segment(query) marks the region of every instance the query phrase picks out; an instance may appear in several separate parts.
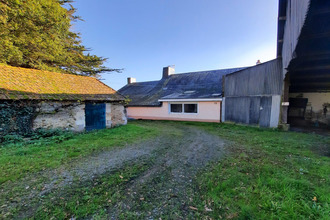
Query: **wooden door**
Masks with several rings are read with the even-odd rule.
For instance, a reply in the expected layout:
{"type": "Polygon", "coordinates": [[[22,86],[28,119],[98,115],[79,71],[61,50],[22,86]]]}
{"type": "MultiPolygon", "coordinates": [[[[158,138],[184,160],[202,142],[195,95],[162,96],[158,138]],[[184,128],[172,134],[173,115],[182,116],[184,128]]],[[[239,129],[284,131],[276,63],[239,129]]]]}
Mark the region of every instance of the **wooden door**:
{"type": "Polygon", "coordinates": [[[88,131],[98,129],[104,129],[106,126],[106,107],[105,103],[86,103],[85,108],[85,113],[86,131],[88,131]]]}

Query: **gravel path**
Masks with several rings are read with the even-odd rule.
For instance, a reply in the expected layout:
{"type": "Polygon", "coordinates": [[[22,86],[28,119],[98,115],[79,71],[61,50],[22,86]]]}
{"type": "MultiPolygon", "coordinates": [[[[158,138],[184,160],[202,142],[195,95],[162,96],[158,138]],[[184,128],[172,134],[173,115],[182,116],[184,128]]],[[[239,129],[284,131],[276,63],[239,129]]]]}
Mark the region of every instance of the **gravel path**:
{"type": "Polygon", "coordinates": [[[143,197],[153,198],[149,205],[151,207],[149,211],[150,219],[155,219],[152,217],[162,215],[176,217],[175,212],[179,208],[181,217],[185,209],[189,214],[189,207],[188,203],[193,199],[189,197],[193,194],[194,187],[192,183],[196,174],[210,162],[220,160],[225,154],[224,148],[225,142],[218,137],[211,135],[200,129],[191,127],[180,127],[184,132],[184,136],[180,138],[168,137],[157,146],[158,149],[156,162],[145,174],[136,179],[128,188],[127,198],[119,203],[109,211],[113,219],[116,219],[122,210],[128,210],[139,215],[140,207],[138,200],[143,197]],[[154,184],[154,179],[162,178],[162,184],[154,184]]]}
{"type": "Polygon", "coordinates": [[[164,132],[159,137],[149,140],[119,148],[114,148],[110,150],[101,152],[83,159],[73,161],[69,164],[53,170],[47,170],[27,177],[20,181],[3,184],[0,189],[0,199],[12,197],[3,204],[1,208],[3,213],[16,209],[21,209],[20,217],[32,216],[37,207],[36,205],[32,206],[29,202],[55,191],[60,192],[63,188],[71,186],[75,187],[84,182],[118,169],[128,163],[139,163],[139,161],[151,159],[154,161],[151,167],[141,175],[136,178],[127,184],[127,196],[122,200],[113,205],[108,210],[109,215],[115,220],[123,210],[139,213],[140,209],[138,201],[141,199],[141,196],[153,198],[150,210],[148,212],[151,220],[155,216],[170,213],[175,209],[179,207],[184,210],[188,209],[187,202],[192,198],[189,198],[190,192],[194,190],[191,184],[196,174],[211,161],[218,161],[224,156],[225,152],[224,150],[225,142],[218,137],[208,133],[201,129],[196,127],[185,125],[174,126],[169,123],[162,128],[164,132]],[[162,178],[162,184],[155,184],[153,180],[162,178]],[[9,196],[8,188],[12,189],[9,196]]]}

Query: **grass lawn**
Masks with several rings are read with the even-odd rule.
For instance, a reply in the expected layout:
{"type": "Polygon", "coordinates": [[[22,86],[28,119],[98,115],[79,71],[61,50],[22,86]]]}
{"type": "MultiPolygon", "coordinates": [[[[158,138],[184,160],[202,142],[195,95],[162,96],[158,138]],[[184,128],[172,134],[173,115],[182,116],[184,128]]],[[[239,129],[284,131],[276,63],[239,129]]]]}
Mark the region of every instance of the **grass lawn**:
{"type": "Polygon", "coordinates": [[[326,149],[329,154],[330,138],[319,135],[280,131],[225,124],[194,124],[210,132],[232,141],[231,148],[232,155],[218,163],[210,165],[209,169],[199,176],[197,189],[199,193],[195,198],[195,204],[203,214],[213,218],[242,219],[329,219],[330,213],[330,158],[322,155],[326,149]],[[213,211],[204,212],[209,209],[213,211]]]}
{"type": "Polygon", "coordinates": [[[0,144],[0,168],[1,172],[0,179],[0,184],[11,179],[13,181],[27,174],[51,168],[55,168],[74,159],[78,159],[91,154],[114,147],[120,147],[135,142],[140,141],[158,134],[158,130],[148,127],[139,126],[132,124],[128,125],[119,127],[112,129],[104,129],[104,130],[81,134],[76,134],[69,138],[69,140],[57,141],[61,140],[61,136],[52,139],[37,141],[32,144],[24,144],[20,143],[1,146],[0,144]]]}
{"type": "MultiPolygon", "coordinates": [[[[34,208],[21,205],[0,214],[0,218],[20,218],[22,213],[36,219],[51,219],[54,215],[57,219],[78,218],[91,218],[100,219],[112,217],[108,213],[117,213],[117,218],[126,219],[145,218],[154,212],[154,203],[158,207],[159,202],[155,197],[168,182],[164,181],[173,178],[172,170],[168,168],[160,161],[165,155],[181,146],[181,142],[172,141],[182,139],[188,130],[203,132],[226,141],[227,156],[200,169],[187,187],[183,198],[190,198],[189,201],[180,201],[180,195],[172,195],[180,202],[171,215],[158,213],[154,218],[173,219],[180,215],[197,219],[330,219],[330,160],[329,155],[330,137],[316,135],[256,128],[229,124],[182,122],[170,122],[132,121],[127,126],[81,134],[75,134],[67,140],[50,139],[36,142],[32,144],[8,144],[0,147],[0,193],[10,189],[12,183],[19,183],[23,177],[42,171],[50,170],[99,152],[110,150],[116,147],[123,148],[127,145],[164,136],[162,142],[154,143],[159,152],[151,154],[136,161],[128,161],[122,166],[87,181],[77,181],[72,185],[57,189],[43,196],[29,199],[30,205],[35,203],[34,208]],[[140,193],[133,202],[130,197],[131,189],[140,193]],[[129,210],[125,203],[129,201],[140,214],[129,210]],[[178,143],[174,147],[168,146],[162,148],[158,147],[169,143],[178,143]],[[135,179],[141,184],[133,187],[135,179]],[[163,171],[156,174],[152,171],[157,169],[163,171]],[[188,204],[186,209],[182,207],[183,202],[188,204]],[[161,169],[155,166],[159,162],[161,169]],[[143,179],[152,176],[151,180],[143,179]],[[138,191],[141,187],[145,191],[138,191]]],[[[12,193],[8,192],[6,196],[0,196],[0,207],[5,207],[9,204],[1,204],[11,199],[15,193],[19,194],[25,190],[25,184],[22,189],[16,186],[12,193]]],[[[193,141],[193,136],[187,139],[193,141]]],[[[176,155],[176,152],[168,155],[176,155]]]]}

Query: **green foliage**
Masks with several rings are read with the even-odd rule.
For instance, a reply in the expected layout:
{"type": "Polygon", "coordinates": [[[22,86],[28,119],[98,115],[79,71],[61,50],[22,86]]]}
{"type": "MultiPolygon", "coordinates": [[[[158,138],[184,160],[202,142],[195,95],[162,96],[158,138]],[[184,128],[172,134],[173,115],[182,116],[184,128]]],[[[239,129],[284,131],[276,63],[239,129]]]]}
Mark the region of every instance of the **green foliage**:
{"type": "Polygon", "coordinates": [[[128,97],[130,96],[125,96],[125,99],[123,101],[119,102],[125,106],[126,106],[133,100],[128,97]]]}
{"type": "Polygon", "coordinates": [[[41,129],[37,129],[34,133],[32,137],[36,137],[37,139],[40,138],[45,138],[49,137],[60,136],[69,132],[65,131],[64,131],[60,129],[47,129],[39,128],[41,129]]]}
{"type": "Polygon", "coordinates": [[[95,76],[103,72],[119,71],[118,70],[106,68],[103,64],[106,59],[98,56],[84,53],[88,50],[81,43],[79,33],[75,33],[70,30],[71,26],[71,22],[80,19],[79,16],[75,16],[76,9],[71,6],[67,9],[62,5],[72,1],[64,0],[2,0],[0,3],[0,63],[5,63],[13,66],[24,67],[53,71],[95,76]]]}
{"type": "Polygon", "coordinates": [[[60,143],[73,137],[74,135],[75,134],[71,131],[67,131],[58,129],[38,129],[34,131],[30,131],[29,133],[21,134],[9,134],[1,136],[0,137],[0,147],[20,147],[28,145],[42,145],[56,143],[60,143]]]}
{"type": "Polygon", "coordinates": [[[0,136],[0,141],[2,145],[14,144],[15,143],[21,142],[23,141],[23,137],[20,135],[3,135],[5,136],[0,136]]]}
{"type": "Polygon", "coordinates": [[[0,139],[1,141],[1,136],[7,135],[12,133],[25,135],[31,132],[32,130],[32,121],[35,115],[35,112],[36,104],[31,101],[29,102],[13,102],[9,101],[11,102],[0,102],[0,139]]]}

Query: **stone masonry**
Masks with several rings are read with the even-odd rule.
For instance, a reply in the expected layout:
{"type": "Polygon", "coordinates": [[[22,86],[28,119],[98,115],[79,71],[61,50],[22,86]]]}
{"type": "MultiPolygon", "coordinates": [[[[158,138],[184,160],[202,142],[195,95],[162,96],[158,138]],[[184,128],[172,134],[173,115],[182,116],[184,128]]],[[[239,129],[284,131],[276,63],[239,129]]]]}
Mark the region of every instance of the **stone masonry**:
{"type": "Polygon", "coordinates": [[[84,107],[85,109],[85,104],[78,102],[52,102],[46,101],[48,102],[41,102],[39,108],[36,109],[37,116],[33,122],[33,129],[43,128],[48,129],[61,129],[77,131],[83,131],[85,127],[85,114],[84,107]]]}
{"type": "MultiPolygon", "coordinates": [[[[85,104],[80,102],[67,102],[69,101],[61,102],[58,101],[54,102],[46,101],[40,103],[38,108],[36,110],[36,117],[33,122],[33,129],[43,128],[48,129],[62,129],[75,131],[79,132],[84,131],[85,127],[85,104]]],[[[127,120],[125,112],[124,106],[118,103],[106,103],[106,127],[109,128],[119,125],[123,125],[127,124],[127,120]]]]}

